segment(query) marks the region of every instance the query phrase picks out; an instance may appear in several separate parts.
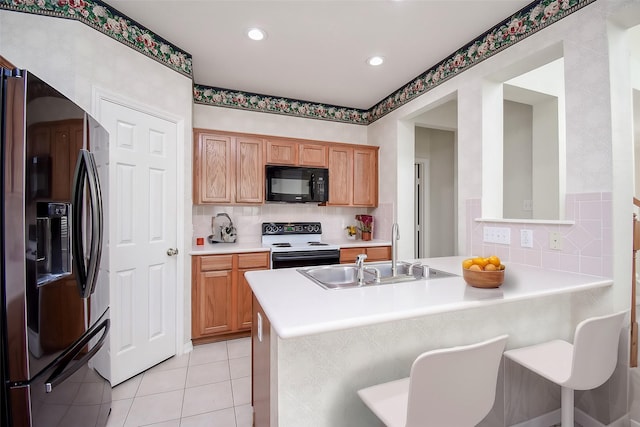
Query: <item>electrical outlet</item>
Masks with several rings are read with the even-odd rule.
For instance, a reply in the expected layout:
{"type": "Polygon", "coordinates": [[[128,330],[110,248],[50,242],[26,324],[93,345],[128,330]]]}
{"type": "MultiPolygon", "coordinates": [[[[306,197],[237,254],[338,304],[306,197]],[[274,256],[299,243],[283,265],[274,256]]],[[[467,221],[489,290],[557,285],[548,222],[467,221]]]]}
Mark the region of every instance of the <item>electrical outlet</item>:
{"type": "Polygon", "coordinates": [[[549,237],[549,245],[551,249],[558,250],[562,250],[562,240],[561,236],[559,232],[550,232],[549,237]]]}
{"type": "Polygon", "coordinates": [[[502,227],[493,227],[485,226],[483,229],[483,241],[489,243],[507,244],[508,246],[510,243],[510,228],[502,227]]]}
{"type": "Polygon", "coordinates": [[[521,247],[532,248],[533,248],[533,230],[522,229],[521,232],[521,247]]]}

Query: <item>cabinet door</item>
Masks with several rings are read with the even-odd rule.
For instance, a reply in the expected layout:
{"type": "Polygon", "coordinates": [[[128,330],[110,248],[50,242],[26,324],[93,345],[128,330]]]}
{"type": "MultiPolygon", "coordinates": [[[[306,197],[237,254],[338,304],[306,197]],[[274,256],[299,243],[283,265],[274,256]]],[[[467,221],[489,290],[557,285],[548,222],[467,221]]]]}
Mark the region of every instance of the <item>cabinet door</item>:
{"type": "Polygon", "coordinates": [[[377,170],[377,149],[355,148],[353,154],[353,205],[358,206],[368,206],[370,207],[377,206],[378,175],[377,170]]]}
{"type": "Polygon", "coordinates": [[[299,153],[299,165],[302,166],[317,167],[326,168],[328,163],[327,158],[327,146],[323,145],[315,144],[300,143],[298,147],[299,153]]]}
{"type": "Polygon", "coordinates": [[[251,328],[252,307],[251,304],[253,294],[249,285],[245,277],[245,272],[253,270],[262,270],[269,269],[269,252],[261,252],[257,253],[250,253],[238,254],[237,291],[237,328],[241,330],[246,330],[251,328]]]}
{"type": "Polygon", "coordinates": [[[344,248],[340,249],[340,263],[344,263],[351,264],[355,263],[357,255],[362,254],[366,254],[366,248],[358,247],[354,247],[350,248],[344,248]]]}
{"type": "Polygon", "coordinates": [[[264,203],[264,173],[263,150],[263,142],[261,139],[245,137],[236,137],[236,196],[235,201],[238,203],[264,203]]]}
{"type": "Polygon", "coordinates": [[[349,147],[330,146],[329,151],[329,196],[328,205],[351,205],[352,200],[353,180],[353,149],[349,147]]]}
{"type": "Polygon", "coordinates": [[[253,295],[250,287],[245,277],[245,273],[252,270],[249,269],[245,270],[239,270],[237,273],[237,330],[247,330],[251,329],[252,323],[252,297],[253,295]]]}
{"type": "Polygon", "coordinates": [[[196,152],[194,175],[194,198],[197,203],[231,203],[233,200],[233,188],[232,183],[234,180],[233,162],[234,156],[232,150],[232,138],[228,136],[202,133],[198,135],[198,146],[196,152]]]}
{"type": "Polygon", "coordinates": [[[196,298],[197,304],[196,322],[194,322],[194,338],[214,334],[231,331],[232,327],[232,271],[211,271],[200,273],[197,285],[197,294],[196,298]]]}
{"type": "Polygon", "coordinates": [[[296,165],[298,156],[298,143],[288,141],[266,140],[266,163],[269,164],[296,165]]]}

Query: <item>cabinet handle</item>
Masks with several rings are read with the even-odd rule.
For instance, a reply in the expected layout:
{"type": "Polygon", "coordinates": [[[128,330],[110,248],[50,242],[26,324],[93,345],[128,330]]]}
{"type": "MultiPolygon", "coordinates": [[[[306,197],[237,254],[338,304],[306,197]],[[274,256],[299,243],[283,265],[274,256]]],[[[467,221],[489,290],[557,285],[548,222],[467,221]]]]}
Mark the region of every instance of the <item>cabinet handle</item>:
{"type": "Polygon", "coordinates": [[[263,335],[262,332],[262,317],[260,312],[257,312],[257,331],[258,341],[261,342],[262,342],[263,335]]]}

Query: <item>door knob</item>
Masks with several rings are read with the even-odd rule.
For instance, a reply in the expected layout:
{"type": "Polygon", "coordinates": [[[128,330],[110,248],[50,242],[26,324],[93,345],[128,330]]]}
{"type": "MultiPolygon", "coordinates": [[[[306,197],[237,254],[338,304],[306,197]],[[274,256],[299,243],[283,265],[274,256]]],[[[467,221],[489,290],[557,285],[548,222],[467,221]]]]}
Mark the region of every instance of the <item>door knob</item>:
{"type": "Polygon", "coordinates": [[[169,248],[167,251],[167,255],[170,256],[174,256],[178,254],[179,252],[177,248],[169,248]]]}

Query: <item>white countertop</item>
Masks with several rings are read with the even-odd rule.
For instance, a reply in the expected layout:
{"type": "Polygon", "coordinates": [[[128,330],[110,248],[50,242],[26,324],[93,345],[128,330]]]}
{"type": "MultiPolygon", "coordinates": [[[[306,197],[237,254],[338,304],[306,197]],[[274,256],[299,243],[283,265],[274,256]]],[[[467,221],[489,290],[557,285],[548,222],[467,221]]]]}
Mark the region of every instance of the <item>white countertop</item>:
{"type": "MultiPolygon", "coordinates": [[[[268,251],[271,249],[262,246],[261,242],[247,242],[225,243],[218,243],[214,244],[208,243],[205,238],[205,245],[199,246],[194,244],[189,253],[191,255],[208,255],[234,253],[258,252],[263,251],[268,251]]],[[[358,247],[390,246],[391,242],[386,240],[376,239],[368,241],[358,240],[346,240],[348,239],[333,240],[329,239],[324,242],[338,246],[341,248],[358,247]]]]}
{"type": "MultiPolygon", "coordinates": [[[[326,290],[293,269],[254,271],[247,272],[245,276],[278,336],[285,339],[390,321],[423,316],[431,314],[465,309],[609,286],[613,284],[612,279],[595,276],[549,270],[516,264],[506,264],[505,279],[501,287],[494,289],[479,289],[468,286],[460,276],[395,284],[388,284],[349,289],[326,290]]],[[[420,260],[425,264],[440,270],[461,274],[461,263],[466,257],[445,257],[420,260]]]]}

